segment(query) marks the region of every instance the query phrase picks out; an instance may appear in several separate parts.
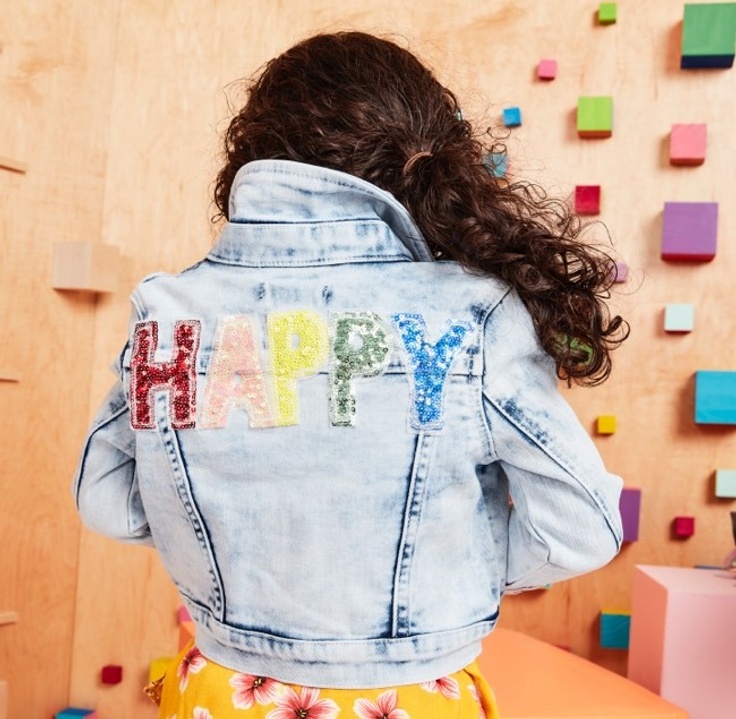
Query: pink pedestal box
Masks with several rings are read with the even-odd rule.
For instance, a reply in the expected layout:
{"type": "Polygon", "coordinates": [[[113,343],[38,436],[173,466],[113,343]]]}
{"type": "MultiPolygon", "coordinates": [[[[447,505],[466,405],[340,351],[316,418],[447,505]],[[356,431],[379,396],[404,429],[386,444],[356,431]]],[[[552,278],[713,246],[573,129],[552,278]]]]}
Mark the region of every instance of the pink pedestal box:
{"type": "Polygon", "coordinates": [[[637,566],[634,572],[628,677],[688,711],[691,719],[734,719],[736,715],[736,577],[723,570],[714,570],[651,566],[637,566]]]}

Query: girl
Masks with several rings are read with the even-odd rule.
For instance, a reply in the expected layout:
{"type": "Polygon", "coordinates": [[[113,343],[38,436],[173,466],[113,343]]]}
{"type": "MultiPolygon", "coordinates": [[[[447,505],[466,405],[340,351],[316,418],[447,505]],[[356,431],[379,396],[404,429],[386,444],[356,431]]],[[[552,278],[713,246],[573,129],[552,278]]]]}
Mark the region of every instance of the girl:
{"type": "Polygon", "coordinates": [[[311,37],[270,62],[248,89],[246,102],[230,123],[214,199],[227,224],[206,259],[178,274],[145,278],[132,296],[134,319],[119,364],[119,377],[91,429],[73,487],[84,523],[116,539],[156,546],[197,627],[196,642],[173,663],[163,682],[160,717],[226,717],[408,719],[497,716],[493,695],[474,664],[483,638],[496,624],[501,596],[573,577],[606,564],[620,548],[619,479],[606,472],[594,445],[556,388],[558,378],[592,385],[609,377],[612,349],[626,337],[626,324],[605,309],[614,264],[608,256],[579,241],[579,221],[533,186],[499,183],[482,163],[486,150],[461,115],[455,98],[411,53],[384,39],[352,32],[311,37]]]}

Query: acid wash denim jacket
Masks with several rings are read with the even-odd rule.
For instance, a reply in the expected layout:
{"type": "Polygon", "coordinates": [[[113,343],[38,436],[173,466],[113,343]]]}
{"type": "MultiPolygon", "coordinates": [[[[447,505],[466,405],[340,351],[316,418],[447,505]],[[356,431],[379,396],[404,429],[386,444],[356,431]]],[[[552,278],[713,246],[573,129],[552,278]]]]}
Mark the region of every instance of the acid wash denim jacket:
{"type": "Polygon", "coordinates": [[[598,568],[617,554],[622,536],[618,503],[622,480],[606,472],[593,442],[557,389],[554,363],[540,348],[529,315],[516,294],[499,281],[473,276],[452,261],[435,261],[413,220],[391,194],[348,174],[299,163],[267,160],[244,165],[233,182],[228,223],[204,260],[176,275],[158,274],[145,278],[132,295],[133,313],[130,336],[117,365],[119,377],[90,428],[73,486],[78,509],[86,526],[121,541],[155,546],[195,622],[199,649],[214,661],[237,670],[304,685],[339,688],[378,687],[432,680],[462,668],[479,655],[482,638],[495,626],[503,593],[539,587],[598,568]]]}

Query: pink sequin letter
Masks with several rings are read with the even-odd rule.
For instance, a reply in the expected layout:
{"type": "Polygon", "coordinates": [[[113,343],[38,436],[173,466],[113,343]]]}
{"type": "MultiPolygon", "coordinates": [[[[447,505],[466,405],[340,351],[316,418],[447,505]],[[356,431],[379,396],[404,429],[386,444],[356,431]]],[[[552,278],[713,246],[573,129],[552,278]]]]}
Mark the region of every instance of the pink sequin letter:
{"type": "Polygon", "coordinates": [[[196,359],[200,338],[200,322],[195,320],[177,321],[174,330],[174,347],[170,362],[155,362],[154,358],[158,343],[158,321],[139,322],[135,327],[131,363],[131,386],[130,390],[131,412],[131,425],[133,429],[155,429],[154,410],[155,391],[165,390],[169,392],[169,415],[173,429],[186,429],[195,427],[196,409],[196,359]]]}
{"type": "Polygon", "coordinates": [[[214,348],[207,373],[207,385],[205,391],[203,413],[197,425],[201,428],[218,428],[225,427],[230,410],[236,407],[245,409],[248,415],[250,426],[259,428],[276,426],[271,411],[263,373],[254,339],[254,324],[252,318],[244,315],[222,317],[218,323],[215,335],[214,348]]]}

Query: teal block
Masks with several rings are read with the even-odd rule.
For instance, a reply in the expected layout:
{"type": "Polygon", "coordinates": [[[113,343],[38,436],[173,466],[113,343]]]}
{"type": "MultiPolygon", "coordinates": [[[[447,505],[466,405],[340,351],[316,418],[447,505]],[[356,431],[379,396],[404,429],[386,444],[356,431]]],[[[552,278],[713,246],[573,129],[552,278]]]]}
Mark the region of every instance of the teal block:
{"type": "Polygon", "coordinates": [[[97,717],[96,710],[71,707],[55,714],[55,719],[77,719],[81,718],[94,719],[97,717]]]}
{"type": "Polygon", "coordinates": [[[681,67],[685,69],[692,68],[727,68],[732,66],[736,52],[736,3],[723,3],[685,4],[684,12],[681,51],[681,67]]]}
{"type": "Polygon", "coordinates": [[[695,314],[694,305],[690,304],[668,304],[665,309],[665,317],[664,328],[666,332],[689,332],[694,330],[694,315],[695,314]]]}
{"type": "Polygon", "coordinates": [[[625,649],[629,648],[630,626],[631,618],[630,614],[622,613],[610,613],[602,612],[600,619],[600,645],[602,648],[625,649]]]}
{"type": "Polygon", "coordinates": [[[484,165],[491,175],[497,178],[502,178],[506,177],[508,166],[508,155],[504,152],[497,153],[495,152],[484,156],[483,163],[484,165]]]}
{"type": "Polygon", "coordinates": [[[695,375],[695,422],[699,424],[722,424],[731,425],[736,424],[736,371],[698,371],[695,375]]]}
{"type": "Polygon", "coordinates": [[[503,121],[505,126],[510,127],[516,127],[522,125],[521,112],[519,107],[514,106],[503,109],[503,121]]]}
{"type": "Polygon", "coordinates": [[[736,498],[736,470],[718,469],[716,472],[716,484],[715,493],[717,497],[724,498],[736,498]]]}

